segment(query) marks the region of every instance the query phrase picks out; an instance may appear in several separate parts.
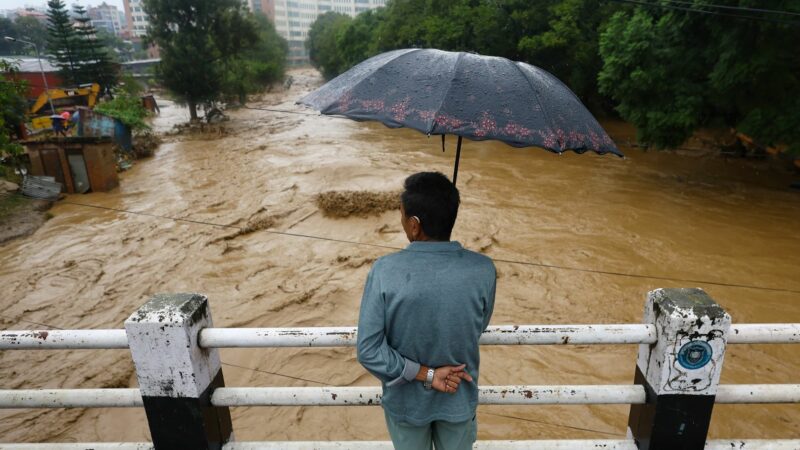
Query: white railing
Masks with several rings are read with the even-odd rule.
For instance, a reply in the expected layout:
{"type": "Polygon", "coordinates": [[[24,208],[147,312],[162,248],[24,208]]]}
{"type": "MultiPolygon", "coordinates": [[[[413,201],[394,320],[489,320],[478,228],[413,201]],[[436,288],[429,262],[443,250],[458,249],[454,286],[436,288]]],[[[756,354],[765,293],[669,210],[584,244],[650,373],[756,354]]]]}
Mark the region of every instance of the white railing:
{"type": "MultiPolygon", "coordinates": [[[[473,450],[639,450],[633,440],[625,439],[609,440],[548,440],[526,441],[495,440],[489,441],[477,441],[473,450]]],[[[318,441],[269,441],[265,442],[230,442],[223,445],[223,450],[393,450],[392,442],[378,441],[340,441],[336,442],[318,441]]],[[[72,443],[0,444],[0,450],[155,450],[151,443],[142,443],[88,443],[76,444],[72,443]]],[[[706,443],[704,450],[800,450],[800,440],[767,440],[753,439],[751,440],[711,440],[706,443]]]]}
{"type": "MultiPolygon", "coordinates": [[[[515,325],[491,326],[482,334],[480,345],[596,345],[637,344],[652,344],[656,342],[655,326],[648,324],[597,324],[593,325],[515,325]]],[[[355,347],[357,327],[312,327],[308,328],[207,328],[200,332],[199,345],[205,348],[313,347],[355,347]]],[[[124,329],[104,329],[100,330],[10,330],[0,331],[0,350],[32,349],[128,349],[127,337],[124,329]]],[[[800,324],[792,323],[774,324],[733,324],[727,344],[785,344],[800,343],[800,324]]]]}
{"type": "MultiPolygon", "coordinates": [[[[515,385],[511,386],[480,386],[479,391],[479,405],[557,405],[644,404],[646,399],[644,388],[640,385],[515,385]]],[[[377,406],[381,404],[381,389],[377,387],[359,387],[332,386],[330,387],[224,387],[216,388],[211,398],[211,405],[219,407],[268,406],[377,406]]],[[[0,390],[0,409],[27,408],[46,408],[139,407],[143,405],[139,388],[122,389],[66,389],[0,390]]],[[[732,385],[719,385],[715,401],[719,404],[753,404],[800,403],[800,384],[736,384],[732,385]]]]}
{"type": "MultiPolygon", "coordinates": [[[[660,340],[655,324],[599,324],[595,325],[509,325],[488,327],[480,339],[480,345],[593,345],[642,344],[651,346],[660,340]]],[[[211,393],[210,404],[220,408],[250,406],[373,406],[381,404],[381,389],[377,387],[323,387],[218,387],[211,393]]],[[[627,385],[479,386],[479,403],[483,405],[569,405],[619,404],[642,405],[648,401],[643,384],[627,385]]],[[[350,347],[355,346],[357,329],[353,327],[286,328],[200,328],[195,332],[196,346],[205,348],[350,347]]],[[[142,407],[144,403],[139,389],[35,389],[31,390],[0,390],[0,408],[76,408],[99,407],[142,407]]],[[[46,349],[125,349],[129,347],[129,337],[125,329],[101,330],[0,330],[0,350],[46,349]]],[[[721,404],[764,403],[800,403],[800,384],[739,384],[717,386],[714,401],[721,404]]],[[[800,344],[800,323],[748,324],[731,325],[726,339],[728,344],[800,344]]],[[[536,441],[478,441],[476,449],[557,449],[576,448],[637,449],[634,440],[536,441]]],[[[387,442],[350,441],[346,442],[230,442],[223,447],[227,450],[249,450],[273,448],[333,448],[372,449],[391,448],[387,442]]],[[[720,440],[707,442],[706,449],[738,448],[749,449],[800,449],[800,440],[720,440]]],[[[98,449],[153,449],[150,443],[57,444],[0,444],[0,450],[93,448],[98,449]]]]}

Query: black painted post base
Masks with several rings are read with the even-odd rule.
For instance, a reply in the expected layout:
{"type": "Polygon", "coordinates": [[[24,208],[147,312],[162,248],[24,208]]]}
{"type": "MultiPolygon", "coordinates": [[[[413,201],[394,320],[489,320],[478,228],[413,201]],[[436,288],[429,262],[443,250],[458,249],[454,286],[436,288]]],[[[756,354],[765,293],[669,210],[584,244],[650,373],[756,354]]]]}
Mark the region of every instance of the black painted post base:
{"type": "Polygon", "coordinates": [[[705,444],[715,399],[714,395],[683,395],[677,394],[656,395],[654,390],[646,381],[644,376],[637,366],[634,380],[634,384],[639,384],[645,387],[647,399],[647,404],[631,405],[628,427],[633,435],[639,450],[703,450],[705,444]]]}
{"type": "Polygon", "coordinates": [[[221,450],[223,444],[228,440],[232,433],[230,412],[228,408],[219,408],[211,406],[210,397],[216,387],[224,387],[223,372],[219,371],[210,385],[198,398],[181,398],[142,396],[154,447],[158,449],[193,450],[221,450]]]}

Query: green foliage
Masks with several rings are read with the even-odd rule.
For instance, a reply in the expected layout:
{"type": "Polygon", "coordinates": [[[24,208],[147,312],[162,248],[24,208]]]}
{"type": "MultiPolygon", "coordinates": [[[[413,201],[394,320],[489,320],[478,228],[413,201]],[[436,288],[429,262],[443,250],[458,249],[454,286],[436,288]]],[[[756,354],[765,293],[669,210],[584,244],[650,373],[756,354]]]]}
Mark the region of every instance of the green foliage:
{"type": "MultiPolygon", "coordinates": [[[[688,11],[656,7],[662,2],[654,0],[650,6],[638,6],[598,0],[390,0],[384,8],[359,15],[354,19],[335,13],[322,14],[312,26],[307,44],[313,64],[328,78],[338,75],[364,59],[384,51],[413,47],[430,47],[454,51],[470,51],[528,62],[551,72],[569,86],[593,111],[615,111],[638,128],[640,140],[658,147],[677,147],[701,126],[734,127],[765,145],[787,145],[800,154],[800,33],[794,23],[782,23],[772,15],[749,14],[760,21],[697,12],[708,11],[710,3],[726,6],[755,7],[753,0],[689,0],[688,11]]],[[[798,0],[776,0],[768,5],[770,9],[800,13],[798,0]]]]}
{"type": "Polygon", "coordinates": [[[110,88],[116,85],[118,76],[117,68],[107,46],[97,36],[97,32],[93,26],[84,8],[79,5],[73,5],[75,20],[72,21],[63,1],[59,0],[48,0],[47,50],[55,59],[55,63],[59,68],[60,74],[66,84],[75,85],[93,83],[97,83],[103,88],[110,88]]]}
{"type": "Polygon", "coordinates": [[[342,33],[352,20],[349,16],[335,12],[326,12],[318,17],[309,29],[306,45],[312,65],[320,70],[326,79],[333,78],[348,68],[344,60],[341,49],[337,44],[337,36],[342,33]]]}
{"type": "MultiPolygon", "coordinates": [[[[616,13],[601,37],[600,49],[604,62],[599,81],[601,91],[614,99],[623,118],[638,126],[641,140],[659,147],[679,146],[695,130],[704,126],[721,126],[737,128],[765,145],[788,144],[796,151],[800,150],[800,61],[797,57],[800,39],[796,26],[768,21],[738,20],[674,10],[637,9],[616,13]]],[[[798,3],[785,0],[771,3],[770,9],[800,12],[798,3]]],[[[751,6],[751,1],[731,0],[725,3],[731,6],[751,6]]],[[[703,5],[705,1],[693,0],[696,7],[703,5]]]]}
{"type": "Polygon", "coordinates": [[[96,31],[86,11],[82,6],[75,4],[73,8],[75,19],[75,28],[76,41],[75,50],[76,58],[79,62],[79,73],[78,77],[82,83],[97,83],[103,88],[110,88],[116,85],[118,81],[118,71],[110,53],[102,41],[98,39],[96,31]]]}
{"type": "Polygon", "coordinates": [[[27,87],[25,82],[16,80],[16,67],[5,61],[0,60],[0,77],[4,79],[0,84],[0,158],[11,160],[12,165],[18,165],[20,156],[23,151],[22,146],[15,142],[12,137],[15,133],[15,127],[24,122],[27,109],[27,104],[24,97],[27,87]]]}
{"type": "Polygon", "coordinates": [[[67,84],[80,84],[80,65],[77,55],[78,38],[72,25],[66,5],[62,0],[49,0],[47,13],[48,21],[47,32],[48,30],[47,49],[48,53],[55,58],[55,65],[59,67],[59,71],[62,78],[67,84]]]}
{"type": "MultiPolygon", "coordinates": [[[[19,16],[13,21],[9,19],[0,17],[0,37],[9,36],[32,42],[37,45],[41,52],[46,46],[47,29],[40,21],[33,17],[27,16],[19,16]]],[[[19,43],[0,40],[0,55],[20,55],[35,56],[35,50],[29,45],[24,45],[19,43]]]]}
{"type": "Polygon", "coordinates": [[[197,119],[197,105],[208,104],[220,100],[225,95],[225,77],[231,71],[239,70],[241,66],[237,61],[242,52],[253,47],[258,38],[255,22],[246,10],[243,2],[236,0],[197,0],[193,1],[155,0],[144,0],[144,6],[149,18],[148,39],[159,46],[161,50],[160,77],[165,85],[179,101],[188,105],[192,119],[197,119]]]}
{"type": "Polygon", "coordinates": [[[282,80],[285,72],[285,65],[288,48],[286,40],[279,36],[272,24],[266,16],[258,14],[254,16],[255,26],[258,31],[257,40],[253,46],[242,51],[240,55],[229,62],[223,78],[223,97],[228,101],[245,102],[248,95],[262,90],[271,84],[282,80]]]}
{"type": "Polygon", "coordinates": [[[118,95],[112,100],[98,104],[95,108],[95,111],[109,116],[118,119],[135,131],[149,129],[149,125],[144,120],[148,115],[148,111],[143,107],[141,99],[137,96],[130,95],[123,93],[118,95]]]}
{"type": "Polygon", "coordinates": [[[542,0],[535,2],[524,0],[390,0],[385,7],[359,14],[355,19],[336,13],[321,14],[311,28],[307,43],[312,63],[328,78],[338,75],[364,59],[384,51],[413,47],[430,47],[453,51],[468,51],[526,61],[548,70],[564,81],[585,101],[593,105],[604,105],[604,99],[597,94],[596,76],[602,64],[598,52],[598,29],[606,22],[616,6],[595,0],[542,0]]]}

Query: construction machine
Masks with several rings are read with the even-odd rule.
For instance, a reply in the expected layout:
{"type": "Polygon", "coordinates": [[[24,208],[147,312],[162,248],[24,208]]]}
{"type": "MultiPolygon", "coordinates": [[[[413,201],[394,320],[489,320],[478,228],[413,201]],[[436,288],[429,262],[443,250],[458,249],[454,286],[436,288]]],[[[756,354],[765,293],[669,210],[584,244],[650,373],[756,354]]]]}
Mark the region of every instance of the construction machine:
{"type": "Polygon", "coordinates": [[[97,102],[100,91],[100,85],[96,83],[91,83],[78,86],[74,88],[51,88],[46,92],[42,92],[31,107],[30,112],[32,118],[31,122],[33,131],[51,128],[52,124],[50,115],[57,114],[57,111],[50,111],[50,105],[48,99],[48,93],[53,106],[56,110],[69,109],[74,109],[81,105],[89,108],[93,108],[97,102]]]}

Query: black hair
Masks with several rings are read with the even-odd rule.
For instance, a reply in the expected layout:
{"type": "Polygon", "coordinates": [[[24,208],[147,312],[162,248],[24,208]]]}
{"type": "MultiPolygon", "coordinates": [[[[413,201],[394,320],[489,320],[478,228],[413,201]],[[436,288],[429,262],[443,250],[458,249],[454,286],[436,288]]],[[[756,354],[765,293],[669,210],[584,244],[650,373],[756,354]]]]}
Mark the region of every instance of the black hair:
{"type": "Polygon", "coordinates": [[[451,181],[444,175],[438,172],[421,172],[409,176],[404,182],[404,190],[401,196],[401,201],[407,217],[418,216],[423,232],[430,238],[441,241],[449,241],[455,223],[460,202],[459,191],[451,181]]]}

